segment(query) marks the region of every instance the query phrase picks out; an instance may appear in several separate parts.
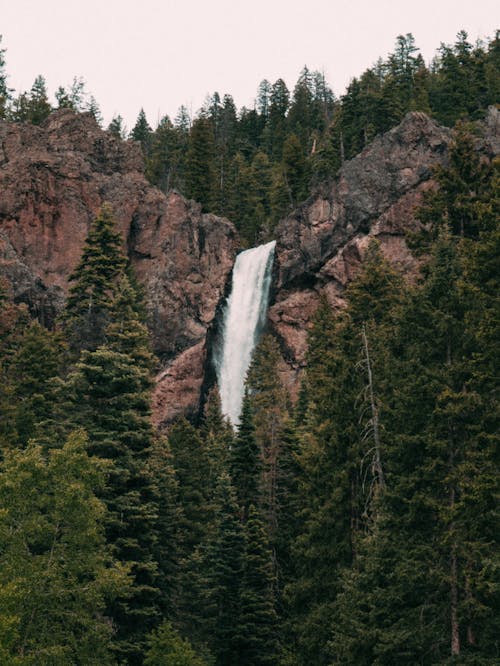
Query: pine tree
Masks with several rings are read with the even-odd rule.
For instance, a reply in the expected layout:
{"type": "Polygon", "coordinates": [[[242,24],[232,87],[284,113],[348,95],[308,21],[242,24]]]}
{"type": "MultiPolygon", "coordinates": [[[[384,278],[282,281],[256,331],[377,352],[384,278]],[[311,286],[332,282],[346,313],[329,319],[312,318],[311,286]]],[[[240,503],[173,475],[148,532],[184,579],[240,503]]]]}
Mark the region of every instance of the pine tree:
{"type": "MultiPolygon", "coordinates": [[[[71,419],[86,428],[91,438],[90,453],[107,461],[109,468],[109,479],[103,494],[108,510],[106,525],[106,538],[114,546],[117,558],[131,567],[134,583],[131,594],[126,598],[117,598],[109,610],[118,629],[114,647],[116,654],[126,657],[130,663],[139,663],[146,636],[155,625],[159,617],[159,577],[157,564],[154,559],[156,536],[157,507],[154,489],[147,467],[153,435],[150,417],[150,405],[151,373],[153,362],[147,329],[140,323],[135,293],[127,278],[122,274],[121,279],[116,278],[114,300],[106,301],[106,315],[110,322],[103,334],[108,343],[92,351],[84,350],[68,379],[66,388],[71,400],[70,413],[71,419]]],[[[77,312],[80,305],[74,301],[74,308],[77,312]]]]}
{"type": "Polygon", "coordinates": [[[157,584],[160,591],[159,606],[163,617],[174,618],[177,610],[180,560],[182,543],[181,538],[182,510],[178,503],[179,487],[173,464],[173,457],[168,441],[160,437],[154,437],[146,468],[147,473],[154,495],[157,512],[155,523],[156,538],[153,545],[153,556],[158,565],[158,571],[157,584]]]}
{"type": "Polygon", "coordinates": [[[139,142],[143,151],[144,155],[148,155],[151,143],[152,130],[147,120],[144,110],[141,108],[135,124],[130,133],[129,138],[139,142]]]}
{"type": "MultiPolygon", "coordinates": [[[[456,206],[454,169],[453,161],[444,177],[442,197],[435,199],[434,218],[439,228],[422,285],[409,295],[396,317],[397,327],[386,337],[385,346],[392,348],[393,370],[389,375],[395,399],[386,419],[387,430],[385,456],[388,473],[387,488],[373,528],[359,544],[356,568],[344,575],[343,592],[337,596],[330,649],[335,664],[434,664],[458,660],[462,663],[492,663],[499,656],[492,623],[497,597],[492,584],[494,551],[498,548],[494,529],[497,519],[494,498],[497,483],[494,472],[495,429],[490,416],[495,407],[486,396],[482,382],[491,380],[490,371],[479,360],[482,370],[476,375],[476,361],[481,354],[475,331],[485,329],[473,312],[484,288],[472,284],[464,266],[469,266],[477,245],[495,237],[492,209],[495,199],[485,188],[475,221],[482,231],[470,238],[453,235],[446,227],[448,216],[442,200],[456,206]]],[[[470,210],[468,198],[461,198],[463,210],[470,210]]],[[[488,316],[486,330],[493,331],[495,325],[488,316]]],[[[471,187],[470,196],[473,201],[477,194],[471,187]]]]}
{"type": "Polygon", "coordinates": [[[54,380],[59,376],[63,365],[63,345],[60,336],[49,331],[36,322],[31,322],[17,342],[18,347],[10,363],[9,373],[12,390],[11,397],[13,408],[11,412],[13,421],[12,425],[16,433],[16,444],[24,447],[30,439],[44,440],[46,422],[52,418],[54,403],[57,399],[57,386],[54,380]]]}
{"type": "MultiPolygon", "coordinates": [[[[7,86],[7,76],[5,72],[5,49],[0,48],[0,118],[5,118],[7,110],[8,103],[10,98],[10,92],[11,92],[7,86]]],[[[2,35],[0,35],[0,43],[1,45],[2,35]]]]}
{"type": "Polygon", "coordinates": [[[246,545],[243,562],[243,574],[241,586],[240,632],[241,630],[239,665],[244,666],[263,666],[276,664],[278,650],[275,602],[275,584],[273,570],[272,556],[265,528],[257,509],[251,504],[248,510],[248,520],[245,527],[246,537],[246,545]]]}
{"type": "Polygon", "coordinates": [[[238,502],[243,520],[247,519],[250,505],[260,506],[261,492],[261,457],[255,435],[255,427],[253,419],[253,412],[249,395],[247,390],[244,397],[238,430],[231,454],[230,468],[232,481],[235,488],[238,502]]]}
{"type": "Polygon", "coordinates": [[[224,472],[219,479],[215,497],[216,511],[213,531],[207,543],[207,567],[206,584],[207,614],[209,618],[209,644],[218,666],[229,666],[239,662],[239,655],[241,635],[240,620],[240,594],[244,547],[244,539],[235,492],[228,474],[224,472]]]}
{"type": "Polygon", "coordinates": [[[174,629],[169,621],[165,621],[151,636],[149,640],[149,646],[143,666],[205,666],[206,662],[197,655],[187,640],[182,638],[178,632],[174,629]]]}
{"type": "Polygon", "coordinates": [[[63,316],[63,324],[72,349],[77,352],[82,349],[93,350],[106,341],[105,330],[110,321],[110,311],[119,280],[123,273],[126,261],[122,251],[122,238],[115,230],[112,212],[110,206],[105,204],[91,226],[84,246],[81,259],[69,279],[71,284],[63,316]]]}
{"type": "Polygon", "coordinates": [[[309,181],[309,167],[299,140],[295,133],[288,136],[283,145],[283,156],[282,163],[283,175],[289,198],[290,208],[294,208],[300,202],[307,197],[309,181]]]}
{"type": "Polygon", "coordinates": [[[149,180],[163,191],[167,192],[173,188],[182,189],[185,175],[185,155],[187,147],[187,140],[183,132],[174,126],[166,115],[160,122],[152,136],[150,149],[146,165],[146,174],[149,180]]]}
{"type": "Polygon", "coordinates": [[[204,211],[209,211],[215,206],[216,200],[215,194],[217,187],[216,180],[214,130],[212,123],[208,118],[201,116],[194,121],[189,138],[189,144],[186,156],[186,173],[185,184],[187,196],[201,203],[204,211]]]}
{"type": "Polygon", "coordinates": [[[48,100],[48,97],[45,80],[40,74],[35,80],[30,91],[22,93],[14,101],[11,113],[12,119],[18,122],[29,122],[36,125],[41,124],[48,116],[51,112],[52,108],[48,100]]]}
{"type": "Polygon", "coordinates": [[[121,115],[114,115],[108,126],[107,130],[113,134],[117,138],[123,140],[125,139],[127,133],[124,125],[124,121],[121,115]]]}
{"type": "Polygon", "coordinates": [[[103,664],[114,663],[109,651],[112,626],[105,614],[105,604],[114,596],[124,593],[128,587],[126,567],[118,563],[105,543],[103,529],[104,505],[94,494],[103,486],[104,472],[102,464],[86,454],[86,435],[75,431],[62,447],[55,442],[46,457],[41,448],[31,443],[25,450],[6,452],[0,475],[0,493],[2,508],[0,515],[0,637],[3,663],[35,663],[43,665],[70,663],[103,664]]]}
{"type": "Polygon", "coordinates": [[[278,490],[281,483],[280,472],[280,458],[283,444],[282,439],[284,424],[288,414],[288,407],[289,399],[279,379],[278,372],[278,366],[280,359],[280,353],[276,340],[270,336],[264,336],[254,353],[251,365],[248,372],[247,383],[254,416],[255,432],[255,437],[262,460],[262,494],[263,512],[267,520],[268,528],[272,545],[278,528],[278,490]]]}

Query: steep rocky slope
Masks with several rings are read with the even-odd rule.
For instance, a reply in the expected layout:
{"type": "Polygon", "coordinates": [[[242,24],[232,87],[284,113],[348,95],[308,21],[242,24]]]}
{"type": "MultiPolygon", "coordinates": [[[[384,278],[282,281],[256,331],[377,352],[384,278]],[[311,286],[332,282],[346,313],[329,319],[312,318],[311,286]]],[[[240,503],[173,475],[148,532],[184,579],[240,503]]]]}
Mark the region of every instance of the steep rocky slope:
{"type": "MultiPolygon", "coordinates": [[[[415,213],[425,191],[436,186],[432,176],[432,168],[438,164],[446,164],[452,131],[439,125],[422,113],[408,113],[399,126],[376,139],[357,156],[344,164],[333,184],[309,200],[277,227],[276,293],[269,314],[271,324],[281,341],[286,363],[283,367],[283,381],[294,394],[305,360],[307,332],[322,293],[334,308],[343,306],[343,291],[356,272],[370,239],[376,236],[384,254],[398,270],[410,279],[418,273],[418,266],[405,241],[405,233],[419,226],[415,213]]],[[[498,153],[500,140],[500,114],[497,108],[491,108],[485,122],[478,124],[477,149],[487,160],[498,153]]]]}
{"type": "MultiPolygon", "coordinates": [[[[181,413],[196,413],[207,366],[208,337],[226,288],[238,246],[236,231],[228,220],[201,213],[199,206],[174,192],[166,196],[145,181],[139,145],[121,141],[99,129],[89,114],[77,115],[66,109],[53,114],[41,127],[0,122],[0,274],[7,278],[13,299],[27,303],[33,314],[50,325],[63,305],[68,276],[79,258],[90,223],[104,200],[111,204],[131,262],[144,289],[153,344],[161,362],[154,399],[155,422],[161,424],[181,413]]],[[[359,156],[344,164],[333,184],[312,197],[278,226],[275,276],[269,320],[284,350],[283,381],[294,393],[305,361],[307,331],[321,294],[325,294],[334,307],[343,307],[342,292],[358,268],[370,237],[377,236],[387,257],[404,273],[412,277],[418,269],[405,244],[405,231],[416,226],[415,211],[424,191],[433,186],[432,166],[446,162],[451,133],[421,113],[411,113],[394,129],[373,141],[359,156]]],[[[477,148],[489,156],[498,153],[500,138],[499,112],[492,109],[477,141],[477,148]]]]}
{"type": "Polygon", "coordinates": [[[238,242],[234,227],[230,222],[212,215],[202,214],[199,206],[172,192],[168,197],[149,185],[144,176],[142,156],[138,144],[120,141],[99,129],[92,117],[64,110],[53,113],[42,127],[0,122],[0,274],[7,278],[13,299],[28,304],[33,314],[50,326],[63,305],[69,275],[78,261],[89,226],[103,202],[110,202],[136,275],[144,288],[154,348],[161,361],[155,396],[155,420],[159,422],[196,409],[205,369],[207,332],[223,293],[233,264],[238,242]]]}

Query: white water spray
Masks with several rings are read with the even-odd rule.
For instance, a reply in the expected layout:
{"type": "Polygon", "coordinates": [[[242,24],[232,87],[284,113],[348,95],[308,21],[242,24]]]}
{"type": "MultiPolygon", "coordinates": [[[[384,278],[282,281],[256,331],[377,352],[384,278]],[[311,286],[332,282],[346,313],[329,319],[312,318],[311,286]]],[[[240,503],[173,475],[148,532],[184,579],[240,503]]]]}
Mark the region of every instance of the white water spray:
{"type": "Polygon", "coordinates": [[[253,351],[257,343],[266,320],[274,254],[276,242],[272,242],[244,251],[238,255],[233,269],[232,290],[224,308],[222,335],[222,343],[215,355],[215,365],[223,412],[230,420],[233,425],[238,425],[244,391],[244,385],[247,371],[250,364],[253,351]]]}

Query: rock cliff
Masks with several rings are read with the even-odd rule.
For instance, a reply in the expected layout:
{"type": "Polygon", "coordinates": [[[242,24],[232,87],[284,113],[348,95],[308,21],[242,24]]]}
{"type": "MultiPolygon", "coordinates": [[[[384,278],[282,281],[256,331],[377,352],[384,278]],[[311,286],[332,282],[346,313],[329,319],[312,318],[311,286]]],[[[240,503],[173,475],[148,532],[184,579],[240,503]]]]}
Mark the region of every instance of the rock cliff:
{"type": "MultiPolygon", "coordinates": [[[[357,156],[343,165],[332,185],[325,188],[278,225],[277,233],[275,297],[269,312],[270,324],[281,341],[286,364],[283,370],[283,380],[293,395],[296,391],[301,371],[305,362],[307,332],[321,295],[325,296],[334,308],[344,307],[343,291],[358,269],[370,239],[376,236],[386,257],[402,273],[410,279],[418,273],[418,264],[407,248],[405,233],[418,227],[415,213],[425,191],[436,186],[431,176],[433,167],[447,162],[451,130],[440,126],[423,113],[414,112],[408,114],[397,127],[378,137],[357,156]]],[[[491,108],[485,122],[478,124],[477,149],[489,158],[498,153],[500,137],[500,114],[497,108],[491,108]]]]}
{"type": "Polygon", "coordinates": [[[167,196],[149,185],[144,176],[142,155],[138,144],[118,140],[100,129],[89,114],[77,115],[67,109],[53,113],[42,127],[0,122],[0,274],[7,278],[12,296],[16,301],[27,303],[33,314],[50,326],[63,305],[69,276],[78,261],[90,224],[103,202],[110,203],[136,275],[144,288],[153,346],[161,362],[154,399],[154,415],[157,424],[181,414],[196,411],[205,368],[207,348],[207,331],[213,320],[233,265],[238,239],[233,225],[227,220],[202,213],[199,205],[173,192],[167,196]]]}
{"type": "MultiPolygon", "coordinates": [[[[166,196],[146,182],[139,145],[124,142],[99,129],[90,115],[63,110],[53,113],[41,127],[0,122],[0,274],[7,278],[13,299],[27,303],[33,315],[50,325],[63,305],[69,275],[77,263],[91,221],[104,201],[111,203],[128,257],[144,290],[154,349],[160,360],[154,399],[154,420],[159,425],[180,414],[196,413],[206,372],[208,340],[217,310],[225,291],[239,243],[235,229],[228,220],[202,213],[199,205],[173,192],[166,196]]],[[[434,187],[432,166],[446,163],[451,132],[420,113],[409,113],[398,127],[375,139],[361,154],[343,165],[333,183],[318,192],[278,225],[275,275],[269,321],[283,348],[283,381],[294,394],[305,362],[307,332],[322,293],[334,307],[343,307],[343,288],[356,272],[371,236],[377,237],[387,258],[410,278],[419,268],[405,245],[405,232],[418,224],[414,213],[426,189],[434,187]]],[[[477,148],[490,156],[498,152],[500,138],[498,110],[493,109],[480,129],[477,148]]]]}

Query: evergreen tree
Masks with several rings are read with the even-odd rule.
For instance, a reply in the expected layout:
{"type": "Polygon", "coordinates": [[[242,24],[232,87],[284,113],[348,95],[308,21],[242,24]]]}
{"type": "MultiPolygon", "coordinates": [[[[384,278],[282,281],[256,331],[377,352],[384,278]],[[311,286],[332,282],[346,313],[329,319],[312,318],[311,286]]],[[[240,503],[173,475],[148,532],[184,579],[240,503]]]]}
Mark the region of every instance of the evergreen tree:
{"type": "Polygon", "coordinates": [[[162,584],[154,557],[156,538],[157,505],[154,489],[147,467],[153,435],[150,419],[150,399],[152,359],[147,330],[140,322],[135,300],[136,296],[128,280],[123,275],[116,286],[114,300],[108,306],[109,325],[104,332],[107,344],[92,351],[84,350],[67,382],[67,389],[71,398],[71,418],[86,428],[91,438],[90,453],[107,461],[109,468],[109,478],[103,496],[107,506],[106,535],[109,543],[113,544],[118,559],[130,566],[134,579],[132,593],[126,598],[117,598],[109,610],[118,628],[114,647],[116,654],[126,657],[130,663],[140,663],[146,634],[155,626],[158,618],[159,588],[162,584]]]}
{"type": "Polygon", "coordinates": [[[155,521],[156,538],[153,545],[153,556],[158,565],[157,585],[160,591],[159,606],[164,617],[174,618],[176,613],[179,594],[179,570],[180,566],[182,510],[178,503],[179,487],[173,464],[173,457],[167,440],[156,436],[153,441],[146,468],[153,491],[157,510],[157,517],[155,521]]]}
{"type": "Polygon", "coordinates": [[[424,205],[418,212],[419,219],[426,225],[428,230],[412,239],[417,248],[426,249],[425,242],[436,238],[438,232],[444,225],[449,227],[452,234],[464,238],[477,238],[490,203],[495,166],[481,159],[473,144],[473,138],[468,125],[459,124],[454,133],[453,141],[450,147],[450,163],[448,167],[437,167],[435,174],[440,187],[437,191],[427,194],[424,201],[424,205]]]}
{"type": "Polygon", "coordinates": [[[29,93],[23,93],[14,101],[11,115],[13,120],[20,122],[29,122],[36,125],[41,124],[48,116],[51,112],[52,108],[48,100],[48,97],[45,80],[40,74],[35,80],[29,93]]]}
{"type": "Polygon", "coordinates": [[[118,114],[114,116],[108,126],[107,130],[113,134],[117,138],[123,140],[125,139],[127,134],[126,130],[122,116],[118,114]]]}
{"type": "Polygon", "coordinates": [[[120,276],[122,276],[126,261],[122,251],[122,240],[119,234],[115,231],[111,208],[105,204],[91,226],[84,246],[82,256],[76,268],[69,278],[71,283],[63,317],[63,323],[72,349],[76,351],[83,349],[94,350],[105,341],[105,330],[110,321],[110,312],[120,276]]]}
{"type": "Polygon", "coordinates": [[[243,401],[240,422],[232,451],[230,464],[232,481],[236,491],[237,500],[240,507],[242,519],[247,520],[250,505],[260,506],[261,490],[261,458],[255,434],[254,416],[248,391],[246,391],[243,401]]]}
{"type": "Polygon", "coordinates": [[[200,115],[194,122],[191,130],[186,158],[186,173],[185,184],[187,196],[201,203],[204,211],[209,211],[214,207],[216,200],[216,180],[214,130],[212,123],[208,118],[200,115]]]}
{"type": "Polygon", "coordinates": [[[152,130],[147,120],[144,110],[141,108],[135,124],[130,133],[129,138],[139,142],[143,151],[144,155],[148,155],[151,142],[152,130]]]}
{"type": "Polygon", "coordinates": [[[149,180],[165,192],[167,192],[173,188],[182,189],[185,175],[185,155],[187,147],[187,138],[183,131],[175,127],[166,115],[160,122],[151,139],[151,146],[146,165],[146,174],[149,180]]]}
{"type": "Polygon", "coordinates": [[[6,452],[0,474],[0,493],[2,508],[0,515],[0,649],[5,664],[35,663],[42,665],[72,663],[98,664],[113,663],[109,650],[112,627],[104,613],[106,602],[127,589],[126,568],[115,560],[105,543],[103,529],[104,505],[94,494],[103,486],[103,465],[86,454],[86,436],[81,432],[75,432],[61,448],[55,443],[46,457],[40,447],[32,444],[23,451],[6,452]]]}
{"type": "Polygon", "coordinates": [[[57,388],[54,381],[59,375],[63,362],[63,346],[59,335],[50,332],[35,321],[27,327],[18,341],[18,348],[10,363],[9,373],[12,390],[11,397],[13,408],[11,412],[17,445],[25,446],[30,439],[44,440],[46,421],[52,417],[54,403],[57,398],[57,388]]]}
{"type": "Polygon", "coordinates": [[[260,666],[276,664],[278,650],[275,602],[275,585],[272,558],[264,525],[255,507],[251,504],[248,511],[248,519],[245,530],[246,534],[241,589],[240,632],[241,630],[240,656],[238,662],[241,666],[260,666]]]}
{"type": "Polygon", "coordinates": [[[283,146],[283,156],[282,163],[283,175],[289,198],[290,209],[294,208],[301,201],[307,197],[309,178],[309,167],[299,140],[295,134],[291,134],[287,138],[283,146]]]}
{"type": "Polygon", "coordinates": [[[286,115],[288,111],[290,102],[289,97],[289,91],[285,83],[282,79],[278,79],[273,85],[271,90],[270,99],[269,114],[266,125],[263,131],[263,141],[269,155],[276,161],[280,160],[282,155],[283,144],[286,138],[286,115]]]}
{"type": "Polygon", "coordinates": [[[224,471],[219,480],[216,492],[216,510],[214,528],[207,545],[207,560],[206,591],[210,631],[209,644],[218,666],[229,666],[239,662],[239,654],[241,637],[240,616],[240,594],[244,547],[244,538],[235,493],[228,474],[224,471]]]}
{"type": "MultiPolygon", "coordinates": [[[[8,104],[10,97],[10,91],[7,86],[7,76],[5,72],[5,49],[0,48],[0,119],[5,118],[8,104]]],[[[0,43],[1,45],[2,35],[0,35],[0,43]]]]}
{"type": "Polygon", "coordinates": [[[187,640],[182,638],[178,632],[174,629],[169,621],[165,621],[151,636],[149,640],[149,646],[143,666],[205,666],[206,662],[196,654],[187,640]]]}
{"type": "Polygon", "coordinates": [[[210,492],[213,493],[222,474],[229,471],[229,464],[230,452],[233,446],[234,432],[228,420],[224,418],[222,411],[220,395],[215,385],[209,392],[205,406],[201,428],[201,434],[204,440],[208,463],[209,478],[208,481],[210,492]]]}
{"type": "Polygon", "coordinates": [[[283,443],[282,438],[285,422],[288,412],[288,397],[280,382],[278,374],[278,366],[280,359],[280,353],[276,340],[270,336],[264,336],[255,351],[248,373],[247,383],[254,416],[255,432],[255,437],[262,460],[263,511],[267,520],[269,533],[273,543],[278,527],[278,491],[281,481],[279,474],[280,457],[283,443]]]}
{"type": "Polygon", "coordinates": [[[58,103],[58,108],[69,108],[77,112],[83,112],[85,109],[85,100],[87,96],[87,93],[85,89],[85,81],[80,77],[74,77],[72,82],[68,89],[66,89],[61,85],[57,90],[55,96],[58,103]]]}

